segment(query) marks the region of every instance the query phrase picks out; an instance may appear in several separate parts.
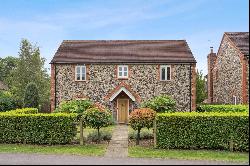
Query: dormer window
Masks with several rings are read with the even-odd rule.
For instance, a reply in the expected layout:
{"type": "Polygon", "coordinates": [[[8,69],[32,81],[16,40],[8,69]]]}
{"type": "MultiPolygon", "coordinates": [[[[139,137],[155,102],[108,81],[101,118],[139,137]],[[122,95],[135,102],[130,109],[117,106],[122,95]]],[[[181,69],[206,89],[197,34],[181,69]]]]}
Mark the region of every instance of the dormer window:
{"type": "Polygon", "coordinates": [[[128,65],[118,65],[117,74],[118,78],[128,78],[128,65]]]}
{"type": "Polygon", "coordinates": [[[161,65],[160,68],[160,80],[163,81],[169,81],[171,78],[171,66],[169,65],[161,65]]]}
{"type": "Polygon", "coordinates": [[[77,65],[75,68],[75,80],[78,81],[86,81],[86,66],[84,65],[77,65]]]}

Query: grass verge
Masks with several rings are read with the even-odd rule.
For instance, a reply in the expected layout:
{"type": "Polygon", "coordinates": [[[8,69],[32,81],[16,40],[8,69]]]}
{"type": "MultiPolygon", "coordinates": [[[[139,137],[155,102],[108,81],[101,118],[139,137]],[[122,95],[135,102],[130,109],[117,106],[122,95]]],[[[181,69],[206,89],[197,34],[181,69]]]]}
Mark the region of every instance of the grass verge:
{"type": "Polygon", "coordinates": [[[93,145],[86,145],[82,146],[78,145],[56,145],[52,146],[38,145],[34,145],[12,144],[0,144],[0,153],[29,153],[48,154],[64,154],[75,155],[94,156],[103,156],[106,150],[106,146],[108,145],[99,144],[93,145]]]}
{"type": "Polygon", "coordinates": [[[159,149],[155,149],[152,147],[133,146],[128,148],[129,157],[146,158],[156,158],[175,159],[196,160],[212,160],[223,161],[244,162],[248,162],[249,160],[249,153],[237,152],[222,151],[212,150],[171,150],[159,149]]]}

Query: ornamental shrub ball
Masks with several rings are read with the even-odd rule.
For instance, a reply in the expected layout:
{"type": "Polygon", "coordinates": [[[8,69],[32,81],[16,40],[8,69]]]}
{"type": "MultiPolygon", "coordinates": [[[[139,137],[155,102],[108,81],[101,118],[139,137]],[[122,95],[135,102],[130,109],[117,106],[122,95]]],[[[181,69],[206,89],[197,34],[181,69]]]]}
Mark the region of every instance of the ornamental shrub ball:
{"type": "Polygon", "coordinates": [[[141,129],[145,127],[149,129],[149,128],[153,127],[153,122],[156,116],[156,112],[153,110],[149,108],[139,108],[141,109],[136,109],[131,112],[129,118],[129,123],[131,127],[135,130],[137,130],[137,133],[136,144],[139,145],[140,135],[140,133],[141,129]]]}

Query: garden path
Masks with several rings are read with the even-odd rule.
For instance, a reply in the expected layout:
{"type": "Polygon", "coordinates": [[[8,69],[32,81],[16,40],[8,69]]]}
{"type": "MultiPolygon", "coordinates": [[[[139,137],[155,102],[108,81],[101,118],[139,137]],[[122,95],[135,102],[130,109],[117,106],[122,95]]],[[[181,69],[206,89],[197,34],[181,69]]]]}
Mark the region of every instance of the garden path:
{"type": "Polygon", "coordinates": [[[128,156],[128,127],[127,125],[117,124],[112,135],[112,138],[108,146],[104,157],[119,158],[123,158],[128,156]]]}

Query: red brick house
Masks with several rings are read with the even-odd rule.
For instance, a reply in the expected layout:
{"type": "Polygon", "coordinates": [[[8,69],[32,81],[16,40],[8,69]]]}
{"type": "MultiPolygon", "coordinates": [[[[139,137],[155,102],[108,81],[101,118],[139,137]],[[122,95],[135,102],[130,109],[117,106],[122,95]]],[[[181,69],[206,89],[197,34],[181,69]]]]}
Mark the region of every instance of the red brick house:
{"type": "Polygon", "coordinates": [[[207,55],[208,63],[208,74],[207,78],[208,86],[208,103],[233,104],[248,104],[249,102],[249,41],[249,32],[225,32],[219,47],[217,55],[215,54],[211,48],[211,53],[207,55]]]}
{"type": "Polygon", "coordinates": [[[129,112],[135,108],[139,107],[140,103],[162,94],[170,95],[177,101],[177,111],[190,111],[195,110],[196,91],[195,87],[196,75],[195,71],[196,61],[186,41],[184,40],[65,40],[61,44],[51,62],[51,110],[53,111],[59,104],[62,100],[70,100],[78,98],[87,98],[95,102],[105,106],[111,110],[114,120],[120,123],[127,123],[129,112]]]}

